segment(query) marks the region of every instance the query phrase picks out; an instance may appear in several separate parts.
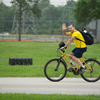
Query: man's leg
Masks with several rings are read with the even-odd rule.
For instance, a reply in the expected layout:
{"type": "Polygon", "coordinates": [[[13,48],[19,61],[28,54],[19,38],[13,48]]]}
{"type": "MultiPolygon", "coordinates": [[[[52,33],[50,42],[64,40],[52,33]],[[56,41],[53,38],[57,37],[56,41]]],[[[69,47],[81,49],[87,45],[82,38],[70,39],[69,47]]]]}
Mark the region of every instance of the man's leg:
{"type": "MultiPolygon", "coordinates": [[[[74,60],[73,62],[72,57],[68,57],[70,58],[70,62],[74,68],[75,65],[74,60]],[[74,63],[74,64],[73,65],[73,63],[74,63]]],[[[72,67],[68,69],[69,72],[73,72],[73,68],[72,67]]],[[[72,55],[73,57],[74,53],[72,52],[68,55],[72,55]]]]}
{"type": "Polygon", "coordinates": [[[85,51],[86,50],[82,51],[80,49],[76,48],[69,54],[73,55],[74,56],[69,58],[71,59],[77,63],[77,64],[81,66],[80,73],[81,74],[87,69],[81,62],[78,58],[83,56],[82,55],[85,51]]]}
{"type": "MultiPolygon", "coordinates": [[[[77,63],[81,66],[84,66],[81,62],[77,57],[73,56],[74,57],[69,57],[71,61],[72,60],[75,61],[77,63]]],[[[71,51],[70,55],[74,55],[73,51],[72,53],[71,51]]]]}
{"type": "MultiPolygon", "coordinates": [[[[75,54],[72,52],[69,54],[73,56],[75,54]]],[[[72,59],[72,57],[68,57],[70,58],[71,61],[72,59]]]]}
{"type": "Polygon", "coordinates": [[[72,59],[74,61],[80,65],[81,67],[79,74],[80,73],[81,74],[87,69],[81,62],[77,57],[73,56],[72,59]]]}
{"type": "MultiPolygon", "coordinates": [[[[70,54],[71,55],[73,56],[76,50],[76,48],[74,48],[70,54]]],[[[70,58],[71,61],[72,59],[72,57],[68,57],[70,58]]]]}
{"type": "Polygon", "coordinates": [[[81,62],[77,57],[73,56],[71,59],[77,63],[82,67],[84,66],[81,62]]]}

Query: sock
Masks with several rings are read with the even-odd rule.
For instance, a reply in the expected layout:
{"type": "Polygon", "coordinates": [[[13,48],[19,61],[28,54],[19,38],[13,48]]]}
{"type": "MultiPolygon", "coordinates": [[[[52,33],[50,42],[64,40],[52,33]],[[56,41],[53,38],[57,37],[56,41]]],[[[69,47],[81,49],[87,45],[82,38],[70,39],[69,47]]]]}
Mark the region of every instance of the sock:
{"type": "Polygon", "coordinates": [[[70,60],[70,61],[74,68],[76,65],[73,60],[70,60]]]}
{"type": "Polygon", "coordinates": [[[84,68],[85,68],[85,66],[81,66],[84,68]]]}
{"type": "Polygon", "coordinates": [[[70,60],[71,63],[73,63],[73,60],[70,60]]]}

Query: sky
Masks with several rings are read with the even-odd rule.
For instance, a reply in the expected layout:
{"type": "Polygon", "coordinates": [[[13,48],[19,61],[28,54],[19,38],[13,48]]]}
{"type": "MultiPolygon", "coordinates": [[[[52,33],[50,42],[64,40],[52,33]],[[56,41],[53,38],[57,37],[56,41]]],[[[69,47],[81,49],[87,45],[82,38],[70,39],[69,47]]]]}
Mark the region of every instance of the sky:
{"type": "MultiPolygon", "coordinates": [[[[50,0],[50,3],[56,6],[61,5],[67,4],[66,3],[67,0],[50,0]]],[[[0,1],[4,1],[2,2],[4,3],[8,6],[11,6],[11,3],[9,3],[13,0],[0,0],[0,1]]]]}

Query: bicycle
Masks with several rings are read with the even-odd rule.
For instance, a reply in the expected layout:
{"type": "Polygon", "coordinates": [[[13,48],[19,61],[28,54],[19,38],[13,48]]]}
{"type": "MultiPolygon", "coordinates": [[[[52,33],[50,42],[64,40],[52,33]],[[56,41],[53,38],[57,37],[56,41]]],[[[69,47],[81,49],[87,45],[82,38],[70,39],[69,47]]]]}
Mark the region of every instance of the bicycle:
{"type": "MultiPolygon", "coordinates": [[[[81,74],[79,74],[80,68],[80,67],[78,64],[77,67],[73,67],[72,65],[66,56],[68,57],[72,57],[72,55],[67,54],[66,55],[64,50],[60,50],[63,52],[60,54],[60,58],[57,58],[49,60],[46,64],[44,68],[44,73],[47,79],[48,79],[53,82],[57,82],[62,80],[66,75],[68,70],[67,69],[68,65],[67,64],[68,63],[71,66],[73,74],[76,75],[81,75],[81,76],[85,81],[90,82],[95,82],[99,80],[100,78],[100,62],[95,59],[97,58],[89,58],[85,61],[81,58],[83,57],[79,58],[87,68],[87,70],[85,70],[85,72],[81,74]],[[67,60],[67,63],[66,62],[67,60]]],[[[59,50],[61,49],[58,49],[58,52],[60,52],[59,50]]]]}

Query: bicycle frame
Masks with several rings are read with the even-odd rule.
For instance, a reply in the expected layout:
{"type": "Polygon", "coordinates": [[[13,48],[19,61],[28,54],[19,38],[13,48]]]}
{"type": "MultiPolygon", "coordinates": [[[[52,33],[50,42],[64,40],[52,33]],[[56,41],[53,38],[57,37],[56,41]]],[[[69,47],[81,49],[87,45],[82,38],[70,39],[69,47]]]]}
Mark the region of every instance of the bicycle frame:
{"type": "MultiPolygon", "coordinates": [[[[62,57],[65,59],[74,70],[76,72],[77,72],[80,66],[79,64],[76,69],[72,66],[70,62],[66,57],[66,56],[71,57],[73,57],[73,55],[66,54],[63,52],[61,56],[62,57]]],[[[89,65],[81,58],[83,57],[79,58],[81,62],[82,61],[90,70],[86,70],[85,72],[92,72],[93,71],[89,65]]]]}

